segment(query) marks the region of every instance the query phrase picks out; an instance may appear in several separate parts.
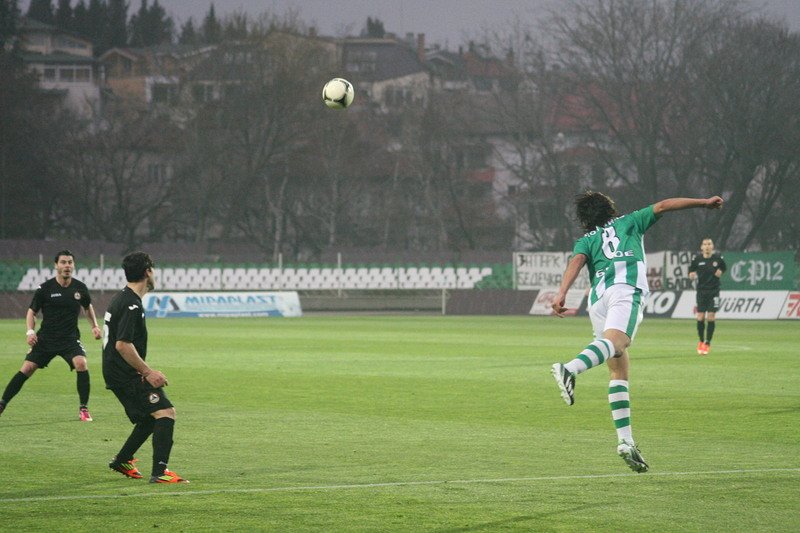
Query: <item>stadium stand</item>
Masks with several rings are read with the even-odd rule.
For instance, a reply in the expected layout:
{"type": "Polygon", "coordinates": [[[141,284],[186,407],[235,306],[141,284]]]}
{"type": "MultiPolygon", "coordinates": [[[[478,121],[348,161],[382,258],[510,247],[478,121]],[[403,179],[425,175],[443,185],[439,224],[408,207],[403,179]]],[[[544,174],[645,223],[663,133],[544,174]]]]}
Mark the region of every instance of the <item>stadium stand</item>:
{"type": "MultiPolygon", "coordinates": [[[[342,268],[315,264],[301,265],[274,267],[193,265],[189,266],[166,266],[157,268],[157,278],[160,290],[199,291],[242,290],[393,290],[402,289],[413,290],[490,288],[509,288],[511,284],[510,265],[472,266],[382,265],[348,265],[342,268]]],[[[51,268],[0,267],[0,282],[4,290],[31,291],[41,283],[55,274],[51,268]]],[[[83,281],[94,290],[115,290],[125,284],[124,274],[120,268],[81,267],[76,270],[75,277],[83,281]]]]}

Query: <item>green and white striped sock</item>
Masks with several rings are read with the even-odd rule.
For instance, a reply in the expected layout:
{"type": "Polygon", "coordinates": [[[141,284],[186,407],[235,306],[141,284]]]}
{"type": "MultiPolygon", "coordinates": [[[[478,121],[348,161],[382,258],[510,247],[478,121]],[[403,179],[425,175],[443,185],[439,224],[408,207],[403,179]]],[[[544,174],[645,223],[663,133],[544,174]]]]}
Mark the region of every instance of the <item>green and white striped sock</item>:
{"type": "Polygon", "coordinates": [[[632,431],[630,419],[630,400],[627,380],[610,380],[608,398],[611,407],[612,417],[617,432],[618,440],[624,440],[632,444],[634,443],[632,435],[632,431]]]}
{"type": "Polygon", "coordinates": [[[581,373],[593,367],[601,365],[609,358],[614,355],[614,347],[612,342],[607,339],[601,339],[595,341],[590,344],[579,354],[571,361],[564,366],[570,372],[576,375],[581,373]]]}

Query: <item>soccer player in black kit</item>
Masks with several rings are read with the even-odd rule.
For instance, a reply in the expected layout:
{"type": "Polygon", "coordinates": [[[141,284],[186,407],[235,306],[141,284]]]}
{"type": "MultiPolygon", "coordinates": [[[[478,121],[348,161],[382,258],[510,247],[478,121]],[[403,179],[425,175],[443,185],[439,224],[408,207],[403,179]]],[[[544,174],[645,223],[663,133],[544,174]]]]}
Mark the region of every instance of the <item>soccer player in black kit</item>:
{"type": "Polygon", "coordinates": [[[126,287],[113,298],[104,317],[105,323],[103,345],[103,373],[106,385],[117,397],[134,427],[129,437],[109,464],[110,468],[130,478],[139,479],[143,477],[136,467],[134,455],[152,433],[153,456],[150,483],[176,483],[189,482],[167,468],[173,441],[173,434],[176,414],[173,406],[162,388],[168,384],[165,374],[150,368],[146,362],[148,337],[144,309],[141,298],[154,287],[154,264],[149,255],[143,252],[134,252],[125,256],[122,264],[127,282],[126,287]]]}
{"type": "Polygon", "coordinates": [[[18,394],[26,381],[37,369],[46,367],[56,356],[60,356],[75,370],[79,400],[79,420],[88,422],[93,420],[88,409],[90,390],[90,381],[85,349],[80,341],[80,332],[78,328],[78,317],[82,308],[90,322],[94,339],[100,339],[101,335],[87,286],[71,276],[75,268],[74,255],[68,250],[61,250],[56,254],[54,261],[57,274],[40,285],[35,292],[26,316],[27,332],[27,343],[31,347],[20,370],[10,380],[0,400],[0,415],[4,410],[11,399],[18,394]],[[36,316],[40,310],[42,314],[42,324],[38,332],[35,330],[36,316]]]}
{"type": "Polygon", "coordinates": [[[726,266],[723,256],[714,251],[714,244],[712,238],[704,238],[701,244],[701,253],[694,257],[689,268],[689,278],[697,281],[696,292],[696,311],[697,329],[699,340],[697,347],[697,354],[706,355],[710,352],[710,347],[715,328],[715,314],[719,307],[720,285],[720,278],[726,270],[726,266]]]}

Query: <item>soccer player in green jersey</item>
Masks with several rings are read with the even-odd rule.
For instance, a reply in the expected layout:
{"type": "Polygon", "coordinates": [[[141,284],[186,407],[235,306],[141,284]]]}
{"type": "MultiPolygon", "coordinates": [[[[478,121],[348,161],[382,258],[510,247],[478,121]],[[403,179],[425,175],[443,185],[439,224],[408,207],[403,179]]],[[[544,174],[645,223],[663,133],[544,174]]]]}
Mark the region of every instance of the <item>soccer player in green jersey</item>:
{"type": "Polygon", "coordinates": [[[705,199],[677,198],[666,199],[626,215],[620,216],[612,199],[601,193],[588,191],[576,198],[577,217],[586,233],[576,241],[571,258],[566,268],[558,294],[552,306],[556,316],[564,316],[566,294],[586,264],[590,278],[589,313],[596,339],[567,364],[556,363],[552,367],[552,373],[561,391],[561,395],[568,406],[574,403],[575,376],[607,361],[610,373],[608,397],[618,438],[617,452],[631,469],[637,472],[646,472],[649,468],[633,440],[630,419],[630,401],[628,387],[629,357],[627,349],[630,345],[643,318],[643,310],[649,291],[647,282],[644,243],[644,234],[665,212],[702,207],[712,209],[722,208],[723,200],[718,196],[705,199]]]}

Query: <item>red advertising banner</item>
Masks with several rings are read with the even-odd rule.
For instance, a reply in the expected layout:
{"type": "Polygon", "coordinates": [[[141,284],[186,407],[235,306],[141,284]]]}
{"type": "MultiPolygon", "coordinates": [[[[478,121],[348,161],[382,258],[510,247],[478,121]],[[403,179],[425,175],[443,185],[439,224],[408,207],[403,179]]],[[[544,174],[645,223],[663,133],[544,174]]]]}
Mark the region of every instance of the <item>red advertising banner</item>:
{"type": "Polygon", "coordinates": [[[778,319],[787,319],[800,320],[800,292],[789,292],[783,307],[779,315],[778,319]]]}

